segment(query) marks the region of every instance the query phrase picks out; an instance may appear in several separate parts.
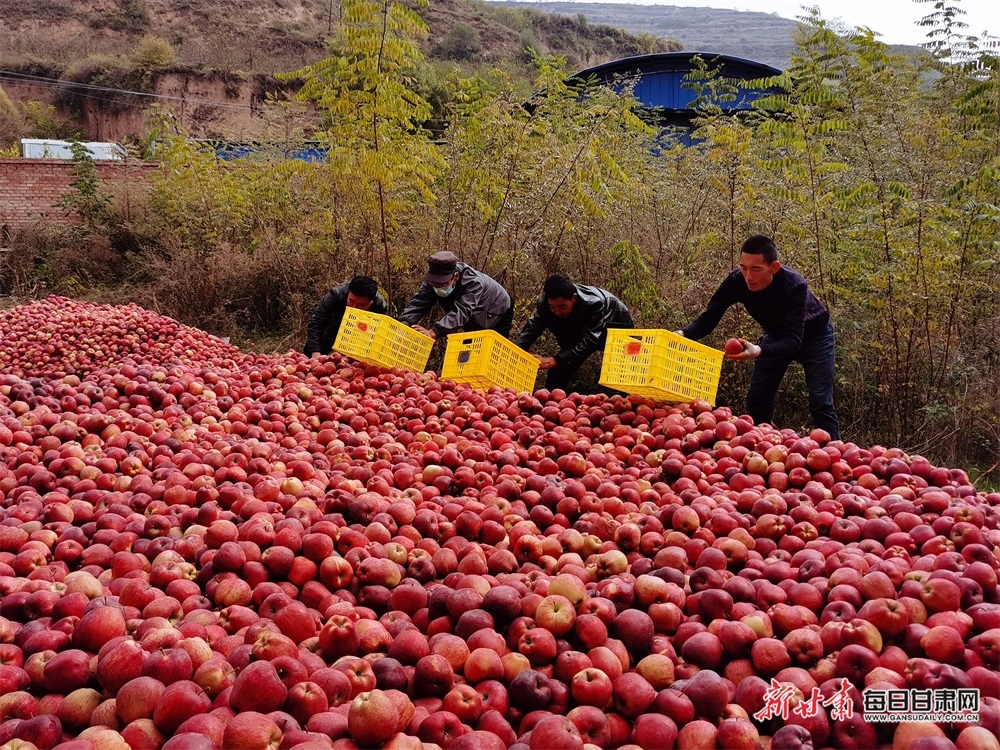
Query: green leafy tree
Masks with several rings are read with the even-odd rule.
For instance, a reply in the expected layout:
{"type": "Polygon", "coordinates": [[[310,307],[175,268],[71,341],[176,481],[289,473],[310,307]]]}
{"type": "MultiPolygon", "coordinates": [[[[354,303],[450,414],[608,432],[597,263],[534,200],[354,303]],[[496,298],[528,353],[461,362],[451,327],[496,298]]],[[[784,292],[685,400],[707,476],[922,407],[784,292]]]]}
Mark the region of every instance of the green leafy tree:
{"type": "Polygon", "coordinates": [[[698,55],[693,60],[693,70],[685,76],[683,87],[693,91],[695,98],[690,106],[696,113],[693,122],[695,126],[694,138],[709,140],[713,147],[703,155],[713,167],[707,181],[723,204],[726,216],[725,241],[729,250],[729,265],[735,268],[738,258],[738,248],[752,221],[749,208],[754,205],[755,191],[752,182],[757,171],[752,146],[754,130],[741,119],[730,116],[722,106],[736,100],[740,92],[738,84],[721,76],[718,69],[698,55]]]}
{"type": "Polygon", "coordinates": [[[780,75],[751,83],[759,87],[778,89],[782,92],[756,100],[756,108],[768,114],[757,130],[767,140],[770,153],[764,164],[772,174],[770,189],[773,195],[796,218],[780,227],[798,241],[806,240],[812,251],[812,265],[815,270],[815,282],[822,293],[828,280],[824,264],[825,251],[832,245],[838,227],[835,202],[839,174],[849,168],[832,146],[832,134],[848,129],[849,125],[843,118],[843,90],[836,82],[837,51],[844,42],[814,11],[812,32],[792,58],[790,67],[780,75]],[[796,208],[804,208],[809,215],[804,223],[796,208]]]}
{"type": "Polygon", "coordinates": [[[81,138],[78,125],[68,118],[58,115],[55,106],[35,101],[29,101],[20,104],[19,109],[25,125],[25,137],[70,139],[81,138]]]}
{"type": "Polygon", "coordinates": [[[405,261],[394,253],[395,235],[406,223],[407,208],[413,210],[416,200],[432,207],[435,199],[431,183],[444,164],[421,124],[431,117],[431,106],[411,88],[417,66],[423,58],[418,42],[427,35],[427,26],[414,9],[396,0],[343,0],[342,20],[331,47],[333,55],[290,75],[305,80],[298,97],[315,102],[329,118],[325,135],[329,145],[329,172],[337,184],[333,191],[359,209],[362,219],[356,241],[367,249],[365,266],[374,268],[374,251],[381,250],[385,286],[393,297],[393,272],[405,268],[405,261]]]}
{"type": "Polygon", "coordinates": [[[80,220],[82,228],[89,233],[109,220],[112,213],[112,197],[104,192],[95,161],[92,154],[84,144],[74,141],[69,144],[73,155],[73,178],[70,184],[72,191],[58,201],[57,205],[70,211],[80,220]]]}
{"type": "Polygon", "coordinates": [[[625,223],[614,209],[634,185],[631,172],[646,163],[642,144],[648,145],[651,133],[636,115],[629,85],[616,92],[584,81],[566,85],[562,60],[535,56],[539,72],[536,86],[545,93],[533,98],[528,110],[501,79],[497,89],[483,78],[465,82],[467,95],[446,135],[445,153],[449,166],[440,191],[443,208],[439,233],[447,244],[461,243],[478,266],[492,269],[502,281],[529,299],[535,297],[543,275],[559,270],[593,281],[610,268],[613,239],[592,230],[608,221],[625,223]],[[459,236],[459,227],[473,221],[479,236],[459,236]]]}
{"type": "Polygon", "coordinates": [[[962,19],[967,13],[961,7],[957,0],[913,0],[918,3],[932,5],[933,10],[918,22],[919,27],[928,29],[927,35],[928,41],[922,45],[932,52],[936,58],[950,61],[955,54],[959,56],[968,51],[967,35],[963,31],[969,27],[962,19]]]}
{"type": "Polygon", "coordinates": [[[22,136],[26,128],[22,115],[17,107],[10,99],[6,92],[0,86],[0,149],[5,149],[15,145],[22,136]]]}

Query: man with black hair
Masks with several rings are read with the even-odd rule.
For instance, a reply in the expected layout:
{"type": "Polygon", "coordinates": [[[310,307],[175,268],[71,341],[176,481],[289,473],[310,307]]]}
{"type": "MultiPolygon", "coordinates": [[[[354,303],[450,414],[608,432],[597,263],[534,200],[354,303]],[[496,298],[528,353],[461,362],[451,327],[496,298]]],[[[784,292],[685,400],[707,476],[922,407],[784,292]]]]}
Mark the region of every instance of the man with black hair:
{"type": "Polygon", "coordinates": [[[510,296],[501,285],[489,276],[460,261],[453,252],[441,251],[431,255],[428,260],[428,271],[421,286],[399,318],[401,322],[434,339],[458,331],[470,332],[492,330],[504,337],[509,337],[513,316],[513,306],[510,296]],[[422,327],[419,323],[439,303],[445,314],[430,328],[422,327]]]}
{"type": "Polygon", "coordinates": [[[388,307],[385,299],[379,291],[377,282],[368,276],[355,276],[351,281],[334,287],[324,297],[309,321],[307,328],[307,338],[303,352],[308,356],[330,354],[347,307],[379,314],[386,314],[388,307]]]}
{"type": "Polygon", "coordinates": [[[802,275],[778,262],[777,248],[772,238],[755,234],[742,245],[739,266],[729,274],[712,297],[704,313],[678,333],[695,340],[701,339],[713,331],[728,308],[739,302],[765,332],[758,345],[748,341],[743,352],[726,357],[735,360],[754,360],[755,364],[747,397],[747,411],[757,424],[771,422],[778,387],[792,361],[802,363],[809,395],[809,407],[815,426],[828,432],[833,440],[839,440],[841,436],[833,398],[835,339],[827,307],[813,295],[802,275]]]}
{"type": "Polygon", "coordinates": [[[546,389],[566,389],[571,379],[593,352],[604,349],[608,328],[634,328],[634,323],[626,306],[611,293],[598,287],[574,284],[570,278],[559,273],[548,277],[536,306],[536,311],[526,324],[515,344],[525,350],[529,349],[545,330],[552,331],[560,348],[554,357],[539,357],[539,368],[547,371],[546,389]]]}

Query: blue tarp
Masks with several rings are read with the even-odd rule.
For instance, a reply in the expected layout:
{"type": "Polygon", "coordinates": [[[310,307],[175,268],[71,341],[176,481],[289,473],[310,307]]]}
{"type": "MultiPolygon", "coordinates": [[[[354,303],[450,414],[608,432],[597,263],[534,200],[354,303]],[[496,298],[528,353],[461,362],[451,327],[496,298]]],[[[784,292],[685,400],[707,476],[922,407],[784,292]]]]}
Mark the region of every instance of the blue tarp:
{"type": "Polygon", "coordinates": [[[294,146],[286,147],[271,143],[203,140],[198,142],[207,147],[213,149],[218,158],[225,161],[233,161],[241,159],[262,160],[272,160],[278,158],[289,160],[299,160],[309,162],[323,162],[327,161],[328,147],[319,141],[308,141],[294,146]]]}

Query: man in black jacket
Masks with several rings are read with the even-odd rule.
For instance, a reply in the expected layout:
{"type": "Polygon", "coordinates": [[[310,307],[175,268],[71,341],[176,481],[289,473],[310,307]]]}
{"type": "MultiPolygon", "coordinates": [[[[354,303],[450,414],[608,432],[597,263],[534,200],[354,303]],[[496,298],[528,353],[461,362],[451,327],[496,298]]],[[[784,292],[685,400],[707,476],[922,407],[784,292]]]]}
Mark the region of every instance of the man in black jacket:
{"type": "Polygon", "coordinates": [[[634,328],[634,323],[626,306],[611,293],[598,287],[574,284],[566,275],[554,274],[546,280],[542,294],[537,303],[536,310],[514,343],[523,349],[528,350],[546,329],[552,332],[559,346],[559,352],[553,357],[539,357],[539,369],[547,370],[546,389],[566,389],[571,379],[593,352],[604,349],[608,328],[634,328]]]}
{"type": "Polygon", "coordinates": [[[416,294],[398,319],[434,339],[460,330],[467,332],[490,330],[508,338],[514,315],[510,296],[500,284],[487,275],[461,262],[455,254],[448,251],[441,251],[430,256],[428,263],[429,270],[416,294]],[[439,303],[446,314],[429,329],[417,324],[434,308],[439,303]]]}
{"type": "Polygon", "coordinates": [[[304,352],[307,356],[329,354],[335,342],[346,308],[353,308],[380,314],[386,314],[388,308],[385,300],[379,291],[377,281],[366,276],[356,276],[349,282],[334,287],[322,300],[307,325],[307,337],[304,352]]]}
{"type": "Polygon", "coordinates": [[[827,431],[834,440],[840,440],[839,422],[834,407],[833,393],[834,375],[834,333],[827,307],[812,294],[803,276],[779,263],[775,244],[770,237],[755,235],[746,240],[741,249],[740,266],[727,276],[711,299],[704,313],[680,332],[686,337],[697,341],[713,331],[729,307],[740,302],[765,332],[759,344],[748,342],[743,353],[726,356],[735,360],[756,360],[747,397],[747,411],[756,423],[771,423],[778,387],[789,365],[795,360],[802,364],[809,394],[809,406],[815,426],[827,431]]]}

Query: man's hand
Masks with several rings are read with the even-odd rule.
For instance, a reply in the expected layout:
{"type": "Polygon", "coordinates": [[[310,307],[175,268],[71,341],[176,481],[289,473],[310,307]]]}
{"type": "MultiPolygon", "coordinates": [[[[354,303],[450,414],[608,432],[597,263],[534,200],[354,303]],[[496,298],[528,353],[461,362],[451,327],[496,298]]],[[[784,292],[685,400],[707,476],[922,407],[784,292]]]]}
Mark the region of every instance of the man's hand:
{"type": "Polygon", "coordinates": [[[315,351],[310,354],[310,358],[313,359],[317,359],[321,356],[322,356],[320,352],[319,351],[315,351]]]}
{"type": "Polygon", "coordinates": [[[761,352],[761,348],[757,345],[751,342],[746,342],[743,352],[731,355],[726,355],[726,358],[734,361],[753,360],[760,356],[761,352]]]}
{"type": "Polygon", "coordinates": [[[424,335],[429,337],[433,340],[436,340],[437,336],[435,332],[431,329],[427,329],[417,324],[413,324],[411,328],[424,335]]]}
{"type": "Polygon", "coordinates": [[[681,337],[685,337],[684,336],[683,330],[677,330],[673,332],[676,335],[681,337]]]}
{"type": "Polygon", "coordinates": [[[534,355],[539,362],[539,370],[548,370],[554,368],[557,364],[557,360],[553,357],[541,357],[537,355],[534,355]]]}

